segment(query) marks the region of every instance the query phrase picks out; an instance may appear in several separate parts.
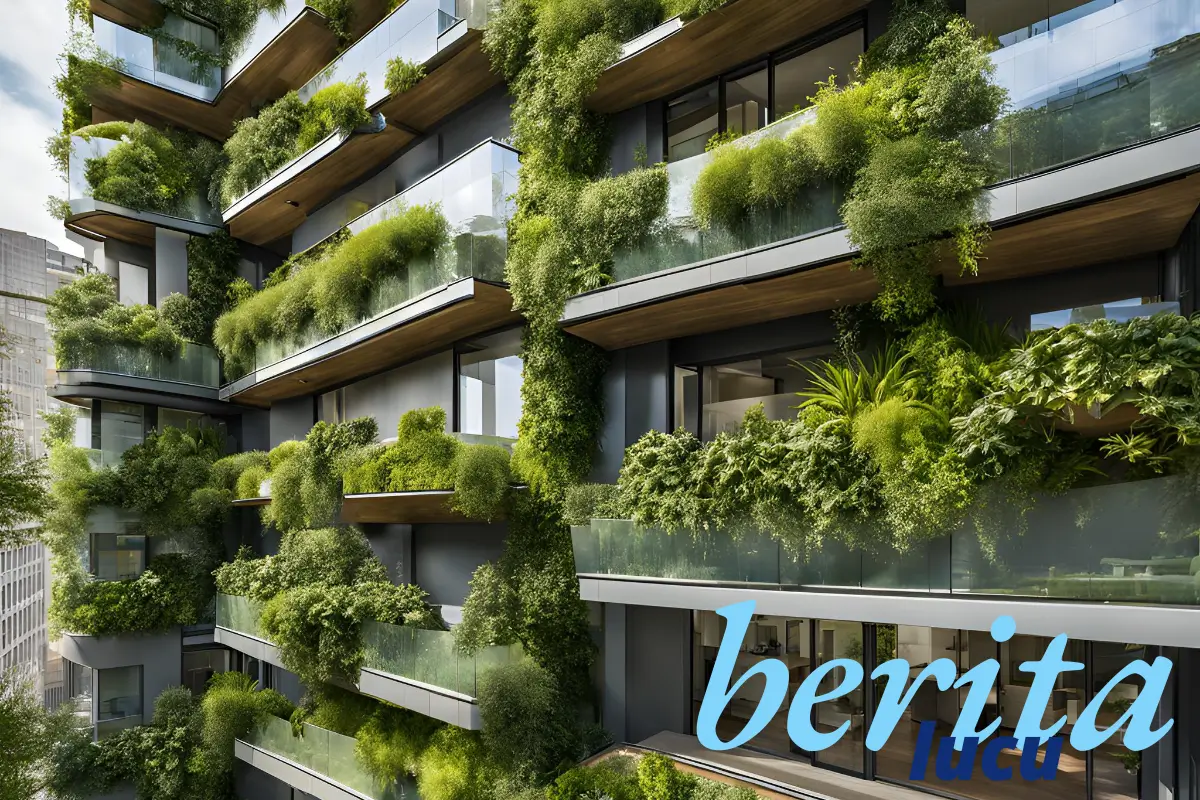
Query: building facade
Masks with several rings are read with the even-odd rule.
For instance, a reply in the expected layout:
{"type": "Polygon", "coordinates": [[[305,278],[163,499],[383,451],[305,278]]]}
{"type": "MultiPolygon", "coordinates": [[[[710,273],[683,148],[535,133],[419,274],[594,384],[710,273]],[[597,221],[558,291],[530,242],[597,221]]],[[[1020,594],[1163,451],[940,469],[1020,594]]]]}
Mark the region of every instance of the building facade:
{"type": "MultiPolygon", "coordinates": [[[[138,137],[155,147],[194,148],[132,127],[72,135],[66,225],[109,286],[105,309],[149,306],[144,326],[177,325],[171,342],[109,331],[59,357],[50,395],[79,410],[72,446],[95,471],[128,467],[175,430],[202,453],[209,431],[218,441],[203,466],[225,514],[208,528],[194,495],[161,495],[193,516],[168,517],[164,503],[115,495],[86,509],[74,538],[57,538],[56,568],[76,591],[61,609],[63,685],[98,741],[152,721],[155,698],[174,685],[203,695],[213,675],[239,671],[309,709],[303,738],[279,715],[234,742],[233,782],[242,797],[386,798],[427,792],[419,766],[384,779],[349,754],[355,738],[319,714],[330,685],[487,737],[485,675],[572,642],[591,720],[637,752],[662,752],[701,774],[775,796],[1005,798],[1020,790],[1060,799],[1199,798],[1197,520],[1185,462],[1195,362],[1174,354],[1132,411],[1064,395],[1022,400],[1020,428],[1049,440],[1035,488],[1013,478],[1025,455],[971,481],[936,531],[932,471],[888,485],[887,470],[912,469],[913,439],[876,440],[847,413],[837,429],[810,422],[835,404],[820,377],[847,368],[858,382],[896,345],[915,349],[912,329],[880,312],[897,287],[861,226],[885,218],[925,260],[907,292],[929,292],[924,322],[969,308],[984,337],[956,327],[943,346],[966,362],[993,347],[988,366],[954,371],[944,419],[912,424],[940,448],[990,399],[1022,349],[1067,333],[1191,325],[1200,257],[1200,112],[1190,87],[1200,71],[1200,3],[1192,0],[928,4],[939,36],[929,39],[905,2],[750,0],[655,8],[593,15],[560,51],[533,4],[411,0],[395,8],[364,0],[342,26],[300,2],[261,16],[234,56],[205,21],[94,2],[92,30],[99,47],[123,59],[109,84],[91,90],[91,123],[148,123],[225,144],[226,166],[213,193],[187,182],[173,205],[117,193],[94,165],[138,137]],[[705,751],[696,740],[697,715],[727,628],[720,609],[749,599],[757,608],[736,659],[738,675],[771,658],[787,666],[790,696],[823,663],[850,658],[866,672],[897,656],[922,667],[946,657],[959,674],[991,658],[1000,671],[983,716],[1011,734],[1032,691],[1027,670],[1063,632],[1078,670],[1060,675],[1042,719],[1072,728],[1095,697],[1107,697],[1099,723],[1114,726],[1140,695],[1136,677],[1108,686],[1131,662],[1166,656],[1175,667],[1156,719],[1175,723],[1158,744],[1137,754],[1112,739],[1090,753],[1063,748],[1054,782],[910,780],[921,722],[952,730],[968,695],[922,682],[883,749],[865,746],[881,691],[872,682],[811,711],[816,731],[846,730],[834,747],[802,753],[788,737],[788,702],[754,739],[732,752],[705,751]],[[415,585],[444,624],[407,624],[395,605],[369,612],[324,608],[357,655],[330,666],[321,635],[300,644],[279,620],[303,601],[286,579],[268,593],[239,571],[300,563],[330,524],[348,538],[309,584],[361,595],[415,585]],[[233,562],[193,613],[165,614],[151,599],[138,625],[99,620],[103,582],[134,596],[154,574],[233,562]],[[761,476],[721,474],[739,444],[760,448],[751,425],[785,436],[790,486],[815,487],[821,466],[858,464],[829,497],[794,489],[787,507],[749,504],[761,476]],[[355,93],[360,113],[255,172],[242,161],[256,127],[320,105],[332,90],[355,93]],[[826,128],[839,96],[871,107],[897,92],[876,134],[826,128]],[[201,75],[145,31],[159,25],[231,59],[201,75]],[[710,459],[697,487],[645,475],[650,450],[659,466],[710,459]],[[481,500],[465,463],[503,469],[498,500],[481,500]],[[369,545],[371,580],[335,576],[356,541],[369,545]],[[667,507],[678,495],[747,513],[720,519],[667,507]],[[501,620],[468,656],[454,642],[487,614],[501,620]],[[1000,644],[987,633],[997,616],[1014,617],[1018,635],[1000,644]],[[588,482],[613,504],[562,504],[588,482]],[[918,144],[939,154],[914,176],[904,164],[918,144]],[[901,502],[921,520],[902,538],[901,502]],[[969,189],[937,182],[962,167],[969,189]],[[183,327],[185,301],[208,325],[183,327]],[[819,413],[798,408],[825,390],[819,413]]],[[[892,365],[908,387],[862,401],[904,415],[935,405],[932,367],[911,353],[892,365]]],[[[753,680],[736,689],[716,729],[728,741],[751,720],[763,688],[753,680]]],[[[962,455],[955,478],[976,468],[962,455]]]]}

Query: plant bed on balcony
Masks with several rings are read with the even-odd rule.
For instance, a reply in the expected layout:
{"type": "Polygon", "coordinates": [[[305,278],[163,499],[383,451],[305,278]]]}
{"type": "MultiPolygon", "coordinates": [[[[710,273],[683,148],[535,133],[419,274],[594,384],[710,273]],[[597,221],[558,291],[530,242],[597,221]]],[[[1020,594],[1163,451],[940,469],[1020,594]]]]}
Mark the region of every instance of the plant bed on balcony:
{"type": "MultiPolygon", "coordinates": [[[[661,573],[675,559],[694,571],[711,554],[723,580],[748,580],[737,565],[768,536],[782,548],[771,563],[754,567],[767,583],[810,582],[804,571],[790,580],[785,559],[806,567],[835,548],[846,548],[858,574],[848,582],[868,586],[874,579],[852,553],[881,553],[897,563],[932,548],[912,579],[929,588],[950,585],[949,555],[936,548],[952,546],[955,563],[973,571],[955,590],[1006,585],[1035,593],[1091,593],[1173,597],[1195,602],[1190,575],[1163,574],[1063,580],[1111,564],[1179,564],[1196,554],[1188,538],[1196,527],[1193,444],[1200,433],[1194,398],[1200,379],[1200,319],[1163,313],[1122,323],[1102,320],[1033,333],[1020,347],[1004,331],[962,312],[934,316],[868,358],[809,366],[814,388],[800,394],[796,418],[768,420],[761,406],[748,411],[741,427],[702,445],[690,432],[649,433],[627,450],[617,487],[576,487],[567,498],[568,519],[576,525],[604,516],[635,520],[638,528],[616,533],[617,521],[602,523],[611,539],[661,573]],[[1058,428],[1057,421],[1071,404],[1115,404],[1126,432],[1101,437],[1058,428]],[[1026,582],[1057,564],[1056,588],[1037,590],[1026,582]],[[1028,548],[1023,533],[1065,527],[1060,536],[1028,548]],[[1044,565],[1025,563],[1037,548],[1046,551],[1044,565]],[[640,535],[649,549],[634,547],[640,535]]],[[[604,572],[604,538],[595,530],[576,533],[577,556],[589,571],[604,572]]]]}

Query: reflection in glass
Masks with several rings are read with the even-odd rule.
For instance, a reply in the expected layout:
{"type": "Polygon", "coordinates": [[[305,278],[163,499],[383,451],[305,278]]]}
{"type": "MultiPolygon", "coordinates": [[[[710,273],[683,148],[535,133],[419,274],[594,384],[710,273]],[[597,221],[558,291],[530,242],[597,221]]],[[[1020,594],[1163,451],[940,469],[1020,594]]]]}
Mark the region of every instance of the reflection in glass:
{"type": "Polygon", "coordinates": [[[1161,302],[1156,298],[1131,298],[1096,305],[1086,306],[1032,314],[1030,320],[1030,329],[1034,331],[1062,327],[1069,324],[1081,324],[1100,319],[1108,319],[1117,322],[1125,322],[1135,318],[1147,318],[1159,313],[1180,314],[1180,306],[1179,302],[1161,302]]]}
{"type": "Polygon", "coordinates": [[[668,161],[677,161],[704,153],[708,142],[719,130],[718,82],[714,81],[668,103],[667,116],[668,161]]]}
{"type": "MultiPolygon", "coordinates": [[[[1093,788],[1095,797],[1135,800],[1139,795],[1137,773],[1128,771],[1122,759],[1130,755],[1117,738],[1113,738],[1093,751],[1093,788]]],[[[1094,642],[1093,646],[1092,695],[1097,695],[1118,672],[1134,660],[1154,661],[1154,657],[1144,645],[1103,642],[1094,642]]],[[[1108,695],[1097,717],[1096,727],[1102,730],[1113,725],[1138,696],[1142,683],[1141,677],[1132,676],[1123,680],[1108,695]]]]}
{"type": "Polygon", "coordinates": [[[98,710],[97,718],[99,722],[134,717],[141,717],[143,712],[142,697],[142,667],[140,665],[108,669],[96,670],[98,684],[97,695],[98,710]]]}
{"type": "Polygon", "coordinates": [[[469,344],[474,349],[459,354],[459,420],[461,433],[517,438],[517,424],[521,411],[522,362],[520,356],[520,330],[512,330],[469,344]]]}
{"type": "Polygon", "coordinates": [[[809,98],[816,93],[818,83],[828,81],[831,75],[836,77],[837,85],[844,85],[848,83],[863,49],[864,33],[859,29],[799,55],[779,61],[775,67],[775,96],[774,119],[778,119],[810,105],[809,98]]]}
{"type": "Polygon", "coordinates": [[[93,533],[91,552],[91,572],[99,580],[134,580],[145,571],[146,551],[146,537],[141,535],[129,535],[110,533],[93,533]]]}
{"type": "Polygon", "coordinates": [[[144,441],[143,406],[104,401],[101,404],[101,448],[105,464],[115,463],[127,449],[144,441]]]}
{"type": "Polygon", "coordinates": [[[699,382],[698,369],[690,367],[674,367],[674,429],[683,428],[699,437],[698,425],[699,421],[699,401],[698,394],[699,382]]]}
{"type": "Polygon", "coordinates": [[[769,102],[769,87],[768,70],[765,66],[738,79],[729,79],[726,84],[726,130],[733,133],[742,134],[753,132],[766,125],[769,102]]]}
{"type": "Polygon", "coordinates": [[[190,689],[194,697],[198,697],[204,693],[210,679],[217,673],[229,671],[230,651],[223,649],[207,649],[195,651],[184,651],[182,655],[183,685],[190,689]]]}
{"type": "MultiPolygon", "coordinates": [[[[864,688],[861,684],[849,693],[834,700],[814,704],[814,728],[821,733],[831,732],[848,722],[850,727],[836,744],[815,754],[815,762],[855,773],[862,773],[864,765],[864,743],[866,730],[864,688]]],[[[816,666],[839,659],[847,659],[863,664],[864,629],[862,623],[821,620],[817,625],[817,653],[816,666]]],[[[843,682],[845,671],[841,668],[832,670],[821,682],[816,694],[832,692],[843,682]]]]}
{"type": "Polygon", "coordinates": [[[811,377],[799,364],[806,363],[814,367],[818,359],[832,355],[832,347],[821,347],[767,355],[755,359],[704,368],[703,375],[703,437],[707,442],[723,432],[735,430],[741,423],[747,411],[755,405],[762,404],[767,417],[773,420],[793,419],[802,400],[795,393],[810,387],[811,377]]]}

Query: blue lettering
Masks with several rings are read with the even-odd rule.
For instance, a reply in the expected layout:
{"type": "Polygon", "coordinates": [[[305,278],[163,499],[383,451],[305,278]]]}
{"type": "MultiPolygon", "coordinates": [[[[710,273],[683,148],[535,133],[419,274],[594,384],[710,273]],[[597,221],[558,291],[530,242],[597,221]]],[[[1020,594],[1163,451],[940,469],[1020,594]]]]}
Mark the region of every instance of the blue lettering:
{"type": "Polygon", "coordinates": [[[1094,749],[1108,740],[1119,729],[1128,722],[1128,726],[1122,742],[1130,751],[1140,751],[1158,742],[1172,727],[1174,720],[1169,720],[1155,731],[1150,728],[1170,674],[1172,665],[1169,659],[1158,657],[1151,666],[1140,660],[1128,664],[1109,681],[1084,709],[1073,728],[1070,736],[1071,746],[1083,752],[1094,749]],[[1112,690],[1125,679],[1134,674],[1141,675],[1145,684],[1132,704],[1112,726],[1102,732],[1095,728],[1097,715],[1112,690]]]}
{"type": "Polygon", "coordinates": [[[1057,767],[1063,744],[1063,738],[1055,736],[1047,741],[1043,763],[1039,771],[1037,760],[1039,743],[1038,739],[1032,737],[1025,740],[1020,760],[1020,773],[1023,780],[1030,781],[1041,779],[1052,780],[1056,777],[1057,767]]]}
{"type": "Polygon", "coordinates": [[[821,665],[804,680],[796,692],[787,717],[787,728],[790,739],[801,749],[816,752],[832,746],[837,743],[850,727],[850,721],[846,721],[833,732],[823,734],[816,731],[811,724],[811,707],[817,703],[835,699],[847,695],[861,684],[864,675],[862,666],[858,662],[848,659],[838,659],[821,665]],[[846,670],[841,683],[830,691],[820,695],[816,694],[820,684],[826,675],[838,668],[846,670]]]}
{"type": "Polygon", "coordinates": [[[1004,749],[1015,749],[1019,742],[1013,737],[1001,736],[989,741],[984,750],[981,759],[981,765],[984,775],[989,779],[995,781],[1002,781],[1011,780],[1013,773],[1013,767],[999,767],[999,757],[1004,749]]]}
{"type": "Polygon", "coordinates": [[[1066,716],[1059,717],[1048,729],[1041,729],[1041,719],[1051,699],[1060,672],[1083,670],[1084,664],[1077,662],[1063,662],[1067,638],[1064,633],[1054,638],[1039,661],[1025,662],[1019,666],[1020,671],[1032,673],[1034,677],[1014,733],[1018,740],[1024,741],[1033,737],[1043,743],[1058,733],[1066,723],[1066,716]]]}
{"type": "MultiPolygon", "coordinates": [[[[939,744],[935,770],[938,778],[942,780],[970,780],[973,774],[975,754],[978,742],[975,737],[968,737],[962,740],[962,752],[960,753],[957,767],[951,765],[956,746],[956,740],[952,737],[944,737],[939,744]]],[[[927,722],[922,725],[935,723],[927,722]]]]}
{"type": "Polygon", "coordinates": [[[920,724],[917,741],[910,771],[909,781],[921,781],[925,780],[927,768],[931,753],[936,725],[935,721],[929,720],[920,724]]]}

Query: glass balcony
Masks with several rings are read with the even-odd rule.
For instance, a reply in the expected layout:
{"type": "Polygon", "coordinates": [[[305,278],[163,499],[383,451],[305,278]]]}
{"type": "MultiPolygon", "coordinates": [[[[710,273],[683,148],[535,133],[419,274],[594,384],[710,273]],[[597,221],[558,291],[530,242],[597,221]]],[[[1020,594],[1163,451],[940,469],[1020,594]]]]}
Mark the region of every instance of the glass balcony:
{"type": "MultiPolygon", "coordinates": [[[[413,205],[438,205],[450,228],[449,240],[431,259],[411,263],[403,276],[385,279],[372,289],[367,312],[353,329],[402,306],[428,292],[464,278],[503,282],[507,246],[507,223],[516,208],[512,199],[517,189],[518,153],[508,146],[490,140],[479,145],[402,192],[349,223],[350,234],[357,234],[413,205]]],[[[260,370],[331,338],[327,333],[302,330],[294,340],[265,342],[257,348],[256,367],[260,370]]]]}
{"type": "Polygon", "coordinates": [[[388,61],[397,57],[422,65],[439,52],[446,42],[456,37],[445,35],[462,20],[456,13],[456,0],[407,0],[308,83],[298,91],[300,98],[306,102],[319,90],[334,83],[354,81],[361,73],[368,80],[367,107],[373,106],[389,96],[384,84],[388,61]]]}
{"type": "MultiPolygon", "coordinates": [[[[117,140],[94,137],[87,139],[77,136],[71,136],[71,149],[68,166],[68,201],[72,204],[74,214],[77,201],[93,199],[93,191],[86,177],[86,167],[89,160],[104,157],[122,142],[117,140]]],[[[223,226],[220,215],[213,210],[207,200],[198,194],[189,198],[183,206],[173,211],[170,215],[175,217],[213,226],[223,226]]],[[[101,17],[95,17],[96,22],[100,21],[101,17]]]]}
{"type": "Polygon", "coordinates": [[[1009,91],[1010,113],[998,126],[997,161],[1002,175],[1012,179],[1125,146],[1169,135],[1200,123],[1200,98],[1195,91],[1200,72],[1200,0],[1125,0],[1105,3],[1094,0],[1065,14],[1015,32],[993,31],[1004,46],[993,53],[997,82],[1009,91]]]}
{"type": "Polygon", "coordinates": [[[295,736],[290,721],[271,716],[265,725],[251,734],[247,739],[250,744],[277,757],[289,761],[344,787],[376,800],[399,800],[417,797],[414,786],[406,780],[391,786],[382,786],[360,766],[355,757],[356,740],[307,723],[302,724],[302,736],[295,736]]]}
{"type": "Polygon", "coordinates": [[[266,9],[259,12],[253,31],[244,43],[240,50],[224,70],[225,84],[243,70],[272,40],[286,29],[306,7],[307,3],[303,0],[285,0],[282,9],[275,13],[266,9]]]}
{"type": "MultiPolygon", "coordinates": [[[[988,20],[989,13],[1016,14],[1028,8],[969,0],[966,13],[982,31],[995,34],[1003,46],[992,54],[997,80],[1010,94],[1007,113],[990,131],[998,181],[1022,177],[1134,144],[1150,141],[1200,124],[1200,94],[1194,91],[1200,76],[1200,0],[1094,0],[1020,31],[989,29],[1006,23],[988,20]]],[[[691,217],[691,193],[699,175],[712,158],[711,152],[667,164],[670,188],[668,213],[639,249],[615,255],[612,279],[622,281],[841,226],[839,211],[847,187],[833,185],[813,186],[801,201],[768,214],[755,215],[736,229],[698,230],[691,217]]],[[[812,109],[784,118],[738,141],[741,146],[767,136],[782,136],[813,118],[812,109]]]]}
{"type": "Polygon", "coordinates": [[[907,552],[851,550],[831,540],[806,559],[790,554],[775,538],[759,533],[736,538],[720,531],[668,534],[662,530],[640,528],[628,520],[593,520],[590,526],[574,526],[571,531],[578,574],[607,575],[732,584],[796,591],[811,589],[893,590],[938,594],[974,594],[1101,602],[1200,605],[1200,560],[1195,531],[1200,528],[1200,505],[1186,479],[1173,477],[1073,490],[1060,496],[1039,498],[1022,523],[1015,510],[1021,504],[991,497],[989,511],[973,514],[959,530],[924,543],[907,552]]]}
{"type": "Polygon", "coordinates": [[[220,365],[218,355],[213,348],[189,342],[185,342],[179,354],[172,358],[149,352],[141,348],[123,345],[106,345],[96,350],[90,357],[68,367],[59,367],[63,370],[84,370],[192,385],[216,389],[219,385],[220,365]]]}
{"type": "Polygon", "coordinates": [[[220,627],[262,640],[267,641],[261,631],[260,624],[262,609],[262,603],[246,597],[216,594],[216,625],[220,627]]]}
{"type": "Polygon", "coordinates": [[[97,740],[102,740],[110,737],[130,728],[136,727],[143,724],[143,718],[141,714],[136,715],[97,721],[95,728],[97,740]]]}
{"type": "Polygon", "coordinates": [[[433,631],[366,621],[363,626],[364,645],[366,650],[365,668],[416,681],[471,697],[477,696],[479,680],[495,667],[520,660],[523,656],[520,645],[487,648],[474,656],[465,656],[455,650],[453,633],[446,631],[433,631]]]}
{"type": "MultiPolygon", "coordinates": [[[[93,19],[93,33],[96,45],[103,51],[120,61],[119,71],[132,77],[193,98],[210,102],[214,100],[223,84],[221,67],[201,68],[180,54],[175,45],[118,25],[96,15],[93,19]]],[[[166,33],[215,54],[219,52],[218,37],[213,29],[168,12],[163,26],[166,33]]]]}

